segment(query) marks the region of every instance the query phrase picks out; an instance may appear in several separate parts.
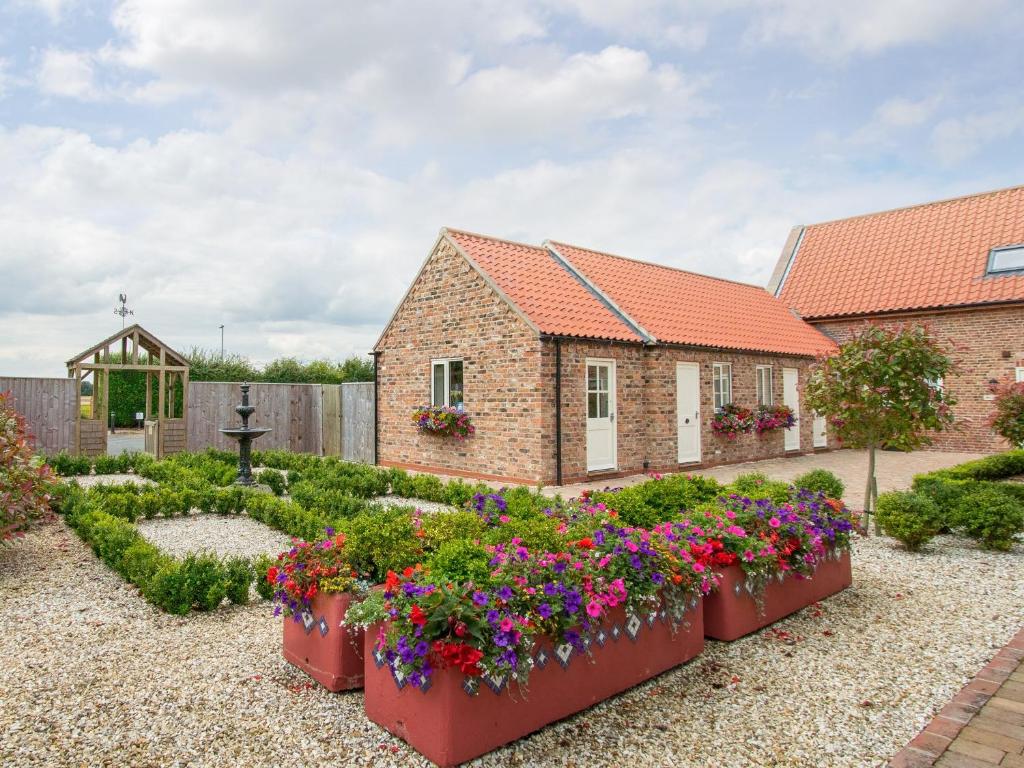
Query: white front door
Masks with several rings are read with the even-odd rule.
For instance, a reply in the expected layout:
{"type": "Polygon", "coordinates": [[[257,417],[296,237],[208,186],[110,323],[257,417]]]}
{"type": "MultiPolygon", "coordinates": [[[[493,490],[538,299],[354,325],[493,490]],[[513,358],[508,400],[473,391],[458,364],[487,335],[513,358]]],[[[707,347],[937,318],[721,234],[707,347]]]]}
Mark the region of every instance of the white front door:
{"type": "Polygon", "coordinates": [[[827,427],[825,417],[815,412],[813,422],[813,446],[816,448],[822,448],[827,447],[827,427]]]}
{"type": "Polygon", "coordinates": [[[617,445],[615,421],[615,361],[586,359],[587,442],[587,471],[615,469],[617,464],[617,445]]]}
{"type": "Polygon", "coordinates": [[[677,415],[678,455],[677,459],[679,463],[692,463],[701,461],[700,393],[700,368],[698,363],[677,363],[677,415]]]}
{"type": "Polygon", "coordinates": [[[785,405],[792,409],[796,418],[796,424],[784,431],[784,450],[793,451],[800,449],[800,436],[798,384],[798,369],[783,368],[783,400],[785,405]]]}

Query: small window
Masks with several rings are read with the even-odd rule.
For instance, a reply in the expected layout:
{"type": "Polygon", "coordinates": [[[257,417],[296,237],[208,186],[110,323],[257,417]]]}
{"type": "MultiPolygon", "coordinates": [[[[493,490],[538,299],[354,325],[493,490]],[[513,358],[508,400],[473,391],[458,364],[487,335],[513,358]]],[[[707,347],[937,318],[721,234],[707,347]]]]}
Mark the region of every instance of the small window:
{"type": "Polygon", "coordinates": [[[1024,382],[1024,367],[1019,367],[1015,367],[1015,381],[1019,383],[1020,382],[1024,382]]]}
{"type": "Polygon", "coordinates": [[[609,400],[610,396],[609,383],[609,367],[605,365],[588,365],[587,387],[588,401],[588,418],[593,419],[609,417],[609,400]]]}
{"type": "Polygon", "coordinates": [[[732,402],[731,373],[731,364],[725,363],[713,363],[713,382],[714,404],[716,411],[720,410],[732,402]]]}
{"type": "Polygon", "coordinates": [[[1024,244],[994,248],[990,250],[989,256],[988,273],[996,273],[1024,271],[1024,244]]]}
{"type": "Polygon", "coordinates": [[[463,361],[459,359],[445,359],[432,361],[431,401],[433,405],[439,407],[448,406],[461,408],[464,402],[463,387],[464,378],[463,373],[463,361]]]}
{"type": "Polygon", "coordinates": [[[772,366],[756,366],[756,391],[758,404],[764,406],[769,406],[773,405],[773,393],[772,366]]]}

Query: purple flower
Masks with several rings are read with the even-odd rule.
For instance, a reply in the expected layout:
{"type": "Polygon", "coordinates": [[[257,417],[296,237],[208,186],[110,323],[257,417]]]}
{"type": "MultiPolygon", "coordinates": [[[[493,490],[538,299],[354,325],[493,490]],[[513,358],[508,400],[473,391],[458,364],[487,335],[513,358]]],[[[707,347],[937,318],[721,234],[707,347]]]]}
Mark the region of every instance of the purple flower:
{"type": "Polygon", "coordinates": [[[507,602],[513,598],[514,594],[511,588],[505,585],[497,590],[496,594],[499,599],[507,602]]]}
{"type": "Polygon", "coordinates": [[[478,607],[482,607],[488,604],[489,599],[486,593],[479,591],[473,593],[472,599],[473,603],[478,607]]]}
{"type": "Polygon", "coordinates": [[[424,641],[420,640],[414,648],[414,652],[417,657],[422,657],[426,655],[429,649],[429,645],[424,641]]]}
{"type": "Polygon", "coordinates": [[[544,619],[550,618],[552,614],[552,610],[549,604],[545,602],[540,604],[537,608],[537,613],[544,619]]]}

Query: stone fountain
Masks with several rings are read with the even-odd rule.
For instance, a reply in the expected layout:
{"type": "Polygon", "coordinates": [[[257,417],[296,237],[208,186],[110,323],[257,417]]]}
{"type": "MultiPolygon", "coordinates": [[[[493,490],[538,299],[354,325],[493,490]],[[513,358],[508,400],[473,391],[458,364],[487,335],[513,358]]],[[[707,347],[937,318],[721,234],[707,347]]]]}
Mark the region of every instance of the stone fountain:
{"type": "Polygon", "coordinates": [[[218,430],[223,434],[239,442],[239,469],[235,484],[247,486],[255,485],[252,475],[251,460],[251,443],[255,439],[273,430],[266,428],[248,427],[248,420],[255,410],[249,403],[249,384],[244,382],[241,386],[242,396],[242,403],[234,408],[242,420],[242,427],[226,427],[218,430]]]}

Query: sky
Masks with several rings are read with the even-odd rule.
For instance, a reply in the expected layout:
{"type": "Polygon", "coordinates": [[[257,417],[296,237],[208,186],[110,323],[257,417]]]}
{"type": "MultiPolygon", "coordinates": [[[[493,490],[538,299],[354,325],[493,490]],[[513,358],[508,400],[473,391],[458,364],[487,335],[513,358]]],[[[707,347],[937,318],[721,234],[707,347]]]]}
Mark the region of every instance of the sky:
{"type": "Polygon", "coordinates": [[[792,226],[1024,183],[1024,4],[1016,0],[600,0],[363,1],[331,0],[9,0],[0,3],[0,375],[63,376],[65,360],[118,330],[117,295],[126,292],[134,318],[172,347],[219,349],[223,323],[226,349],[262,362],[281,356],[338,359],[370,350],[444,225],[537,244],[547,238],[764,285],[792,226]]]}

